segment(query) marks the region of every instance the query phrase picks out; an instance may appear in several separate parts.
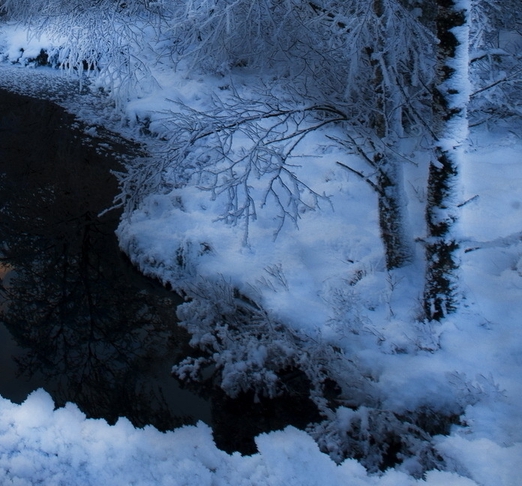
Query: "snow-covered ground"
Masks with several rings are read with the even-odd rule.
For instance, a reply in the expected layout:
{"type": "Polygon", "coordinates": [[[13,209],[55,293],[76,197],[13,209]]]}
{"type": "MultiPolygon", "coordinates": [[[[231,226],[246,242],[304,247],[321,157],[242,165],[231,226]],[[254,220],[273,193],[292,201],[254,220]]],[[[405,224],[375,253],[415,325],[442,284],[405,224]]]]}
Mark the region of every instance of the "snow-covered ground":
{"type": "MultiPolygon", "coordinates": [[[[231,226],[216,220],[222,213],[224,201],[193,185],[182,187],[163,185],[140,201],[138,207],[123,219],[118,234],[122,248],[140,269],[181,290],[206,282],[225,282],[262,306],[270,317],[312,340],[335,344],[369,376],[381,409],[399,413],[424,407],[449,415],[464,409],[460,425],[454,425],[450,435],[434,437],[435,447],[445,461],[447,471],[429,471],[424,479],[414,479],[401,470],[390,469],[381,475],[369,475],[358,462],[349,458],[338,465],[322,452],[307,433],[291,428],[257,437],[258,454],[251,456],[229,455],[215,448],[209,428],[203,424],[163,434],[153,429],[135,430],[124,418],[112,427],[100,420],[87,420],[73,404],[55,411],[51,398],[43,391],[34,392],[21,406],[0,400],[0,477],[2,484],[110,484],[387,485],[452,485],[515,486],[520,483],[519,464],[522,454],[522,326],[522,247],[519,236],[522,211],[522,140],[506,126],[495,133],[472,131],[463,169],[463,201],[460,232],[465,242],[461,268],[463,304],[457,313],[436,326],[417,322],[422,290],[422,241],[418,240],[416,263],[405,269],[386,273],[379,234],[376,197],[367,185],[335,162],[357,164],[356,158],[330,143],[323,130],[311,133],[294,151],[295,172],[318,193],[328,196],[319,209],[300,212],[298,227],[287,222],[273,239],[279,220],[276,206],[259,207],[245,242],[245,226],[231,226]]],[[[115,109],[109,98],[94,90],[77,90],[77,83],[48,68],[30,69],[8,65],[20,57],[20,48],[27,42],[18,32],[4,28],[1,44],[7,65],[0,66],[0,86],[39,96],[50,96],[91,126],[102,125],[146,143],[153,160],[163,160],[178,105],[168,100],[177,100],[204,112],[214,91],[224,96],[230,82],[242,93],[248,93],[252,78],[223,79],[175,73],[168,66],[158,65],[153,73],[158,85],[148,93],[128,97],[115,109]],[[145,125],[159,137],[153,139],[139,131],[145,125]]],[[[410,214],[421,214],[424,201],[422,155],[412,145],[410,162],[404,167],[410,214]]],[[[175,168],[163,165],[163,181],[175,180],[175,168]]],[[[42,38],[23,53],[38,53],[47,40],[42,38]]],[[[412,237],[423,238],[422,227],[411,227],[412,237]]],[[[251,189],[259,196],[262,186],[251,189]]]]}

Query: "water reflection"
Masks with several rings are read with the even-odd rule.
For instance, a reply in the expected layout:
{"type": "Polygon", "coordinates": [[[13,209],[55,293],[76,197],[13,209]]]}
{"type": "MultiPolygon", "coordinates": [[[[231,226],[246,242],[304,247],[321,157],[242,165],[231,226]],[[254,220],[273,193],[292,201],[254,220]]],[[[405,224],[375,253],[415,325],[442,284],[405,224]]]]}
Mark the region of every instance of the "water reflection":
{"type": "MultiPolygon", "coordinates": [[[[17,401],[23,400],[29,391],[43,384],[59,405],[72,400],[89,416],[113,420],[124,414],[136,425],[152,424],[163,430],[199,419],[210,420],[206,402],[187,391],[179,390],[168,372],[186,336],[176,325],[175,314],[176,296],[138,274],[119,252],[114,232],[119,215],[113,212],[99,218],[100,211],[109,206],[116,191],[116,182],[108,171],[116,165],[115,160],[100,152],[96,138],[89,144],[78,143],[82,133],[68,128],[75,121],[53,104],[0,92],[0,273],[3,283],[0,293],[0,347],[2,356],[13,355],[16,367],[3,358],[0,394],[17,401]]],[[[128,152],[132,149],[115,140],[107,151],[128,152]]]]}

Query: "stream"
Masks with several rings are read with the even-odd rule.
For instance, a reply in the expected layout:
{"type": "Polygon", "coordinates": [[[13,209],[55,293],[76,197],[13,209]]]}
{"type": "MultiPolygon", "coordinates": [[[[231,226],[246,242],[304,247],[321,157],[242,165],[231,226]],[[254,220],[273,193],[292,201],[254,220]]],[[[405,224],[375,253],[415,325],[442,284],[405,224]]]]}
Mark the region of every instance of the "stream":
{"type": "Polygon", "coordinates": [[[182,390],[170,375],[171,366],[188,337],[177,325],[175,309],[182,299],[137,272],[120,251],[114,232],[121,213],[113,209],[100,218],[99,213],[110,206],[118,190],[116,179],[109,171],[123,169],[113,154],[130,155],[139,149],[114,136],[101,138],[87,136],[76,119],[53,103],[0,91],[0,275],[3,279],[3,289],[0,294],[0,355],[1,359],[0,394],[16,402],[22,402],[30,391],[43,386],[52,396],[59,407],[69,401],[76,402],[89,417],[102,417],[113,423],[119,416],[126,416],[137,426],[151,424],[163,430],[199,420],[211,422],[209,402],[186,390],[182,390]]]}
{"type": "Polygon", "coordinates": [[[233,401],[210,382],[183,386],[170,375],[171,366],[187,352],[189,336],[177,323],[176,308],[183,300],[157,282],[140,274],[120,251],[114,231],[122,214],[117,210],[101,213],[111,205],[118,191],[117,182],[110,170],[123,170],[124,158],[137,156],[141,148],[99,127],[89,130],[55,103],[0,90],[0,395],[18,403],[22,403],[31,391],[41,387],[50,393],[58,407],[73,401],[89,418],[103,418],[111,424],[124,415],[136,426],[152,425],[163,431],[202,420],[212,426],[217,446],[229,452],[255,453],[256,447],[253,438],[261,432],[282,428],[290,423],[301,428],[319,417],[306,396],[282,397],[257,403],[246,393],[233,401]]]}

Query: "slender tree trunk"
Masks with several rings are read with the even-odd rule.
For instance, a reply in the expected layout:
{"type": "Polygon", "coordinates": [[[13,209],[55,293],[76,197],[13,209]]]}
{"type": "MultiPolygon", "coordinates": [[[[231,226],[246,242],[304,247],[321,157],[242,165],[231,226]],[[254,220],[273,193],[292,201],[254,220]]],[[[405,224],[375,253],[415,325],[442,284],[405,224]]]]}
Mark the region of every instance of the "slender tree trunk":
{"type": "Polygon", "coordinates": [[[402,267],[411,261],[412,257],[411,241],[407,236],[405,229],[405,211],[402,192],[402,175],[397,161],[390,157],[383,164],[382,162],[377,178],[377,184],[381,192],[378,193],[378,206],[380,231],[385,250],[386,266],[388,270],[402,267]]]}
{"type": "MultiPolygon", "coordinates": [[[[378,201],[379,221],[381,236],[385,251],[386,267],[390,269],[399,268],[411,261],[411,245],[406,236],[402,185],[403,183],[398,161],[389,153],[376,153],[373,160],[374,166],[377,170],[378,201]]],[[[372,118],[372,128],[379,139],[384,140],[389,138],[389,127],[388,112],[397,108],[393,104],[393,98],[386,86],[383,65],[387,63],[387,53],[385,25],[385,12],[383,0],[373,0],[373,9],[376,16],[382,23],[382,31],[381,38],[377,40],[375,49],[369,49],[368,53],[373,70],[373,80],[375,100],[375,108],[372,118]]]]}
{"type": "Polygon", "coordinates": [[[458,301],[458,291],[459,245],[455,232],[458,219],[459,171],[462,146],[467,136],[468,129],[466,108],[468,95],[468,16],[471,0],[437,0],[436,30],[439,41],[437,48],[437,73],[434,97],[434,129],[436,137],[434,153],[429,168],[427,204],[426,214],[427,230],[426,260],[427,264],[424,293],[424,309],[426,317],[431,320],[439,320],[457,309],[458,301]]]}

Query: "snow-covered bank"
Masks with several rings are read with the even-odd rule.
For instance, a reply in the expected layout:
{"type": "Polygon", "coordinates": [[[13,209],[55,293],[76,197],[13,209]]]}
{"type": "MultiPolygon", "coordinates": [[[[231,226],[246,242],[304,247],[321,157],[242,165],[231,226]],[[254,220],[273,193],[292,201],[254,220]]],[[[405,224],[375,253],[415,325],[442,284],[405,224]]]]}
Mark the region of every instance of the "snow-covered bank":
{"type": "MultiPolygon", "coordinates": [[[[112,427],[102,420],[86,419],[73,403],[54,411],[54,404],[48,394],[40,390],[30,395],[22,405],[15,405],[4,399],[0,399],[0,480],[3,485],[30,486],[36,484],[59,486],[81,486],[107,484],[118,486],[136,485],[143,486],[216,486],[220,485],[249,486],[389,486],[393,485],[410,486],[475,486],[479,484],[515,485],[515,482],[503,481],[498,469],[485,471],[495,482],[479,483],[452,473],[437,471],[428,472],[426,480],[415,480],[405,474],[391,470],[380,477],[369,477],[362,466],[354,460],[346,460],[339,466],[322,453],[307,434],[294,428],[259,436],[256,441],[260,453],[251,456],[229,455],[215,447],[210,428],[202,423],[163,434],[152,428],[137,430],[124,418],[112,427]]],[[[476,454],[485,451],[496,458],[499,454],[499,447],[485,439],[479,446],[469,451],[465,459],[474,470],[479,463],[476,454]]],[[[511,448],[509,456],[501,455],[504,467],[515,461],[518,450],[511,448]]],[[[442,444],[441,449],[461,448],[463,439],[460,444],[450,443],[442,444]]]]}
{"type": "MultiPolygon", "coordinates": [[[[375,194],[355,174],[346,171],[337,161],[357,167],[357,157],[346,153],[324,135],[339,135],[334,128],[314,131],[292,151],[292,170],[317,194],[325,196],[318,207],[298,207],[297,227],[288,221],[273,239],[281,218],[276,199],[259,205],[246,237],[243,222],[230,226],[221,221],[228,208],[220,192],[204,191],[208,179],[179,183],[180,167],[169,162],[176,146],[173,139],[188,108],[205,113],[214,109],[212,95],[226,100],[233,86],[240,97],[251,98],[256,76],[198,76],[177,72],[166,64],[154,66],[155,90],[118,99],[121,112],[114,111],[111,100],[96,93],[78,94],[60,101],[89,123],[110,126],[149,144],[151,166],[129,167],[134,178],[149,189],[135,199],[136,207],[129,210],[119,229],[120,245],[143,272],[157,277],[194,298],[179,311],[195,339],[222,368],[222,383],[232,391],[254,377],[276,378],[269,366],[314,366],[344,380],[344,391],[366,379],[370,398],[346,404],[360,409],[340,408],[319,443],[334,451],[345,438],[343,431],[360,424],[360,443],[371,444],[373,433],[387,434],[386,419],[404,426],[397,417],[423,408],[442,416],[463,415],[447,436],[428,437],[446,472],[428,471],[424,480],[407,477],[404,471],[415,471],[415,462],[403,456],[397,469],[371,476],[354,460],[346,460],[339,466],[322,453],[307,434],[291,429],[257,438],[259,453],[251,457],[228,456],[215,448],[207,427],[187,428],[163,435],[151,429],[136,431],[123,421],[114,428],[83,418],[73,406],[53,412],[49,398],[40,392],[20,407],[2,401],[6,474],[19,474],[17,463],[37,465],[28,475],[49,481],[55,473],[71,478],[75,467],[87,471],[85,484],[93,484],[95,475],[143,477],[143,484],[166,482],[184,484],[329,484],[393,484],[516,485],[519,479],[517,458],[522,451],[521,376],[522,332],[520,328],[522,275],[520,241],[503,239],[520,231],[522,143],[506,130],[493,136],[477,130],[465,163],[463,177],[465,189],[460,230],[470,251],[462,255],[463,307],[440,324],[417,321],[423,268],[420,257],[408,269],[386,272],[379,233],[375,194]],[[235,305],[254,308],[257,320],[234,331],[222,315],[234,317],[235,305]],[[363,420],[382,411],[381,430],[376,430],[363,420]],[[212,308],[209,289],[218,289],[214,295],[221,307],[212,308]],[[153,181],[139,179],[143,168],[157,178],[153,181]],[[46,420],[30,422],[39,409],[46,420]],[[102,458],[88,449],[111,451],[102,458]],[[82,430],[69,438],[67,430],[82,430]],[[252,336],[241,342],[248,329],[252,336]],[[115,113],[124,113],[120,124],[115,113]]],[[[423,213],[425,175],[418,152],[411,150],[412,163],[405,166],[410,213],[423,213]]],[[[43,71],[8,68],[10,82],[56,92],[62,78],[42,75],[43,71]]],[[[253,200],[263,200],[263,177],[248,181],[253,200]]],[[[413,227],[413,237],[423,238],[423,228],[413,227]]],[[[417,242],[419,256],[423,241],[417,242]]]]}

